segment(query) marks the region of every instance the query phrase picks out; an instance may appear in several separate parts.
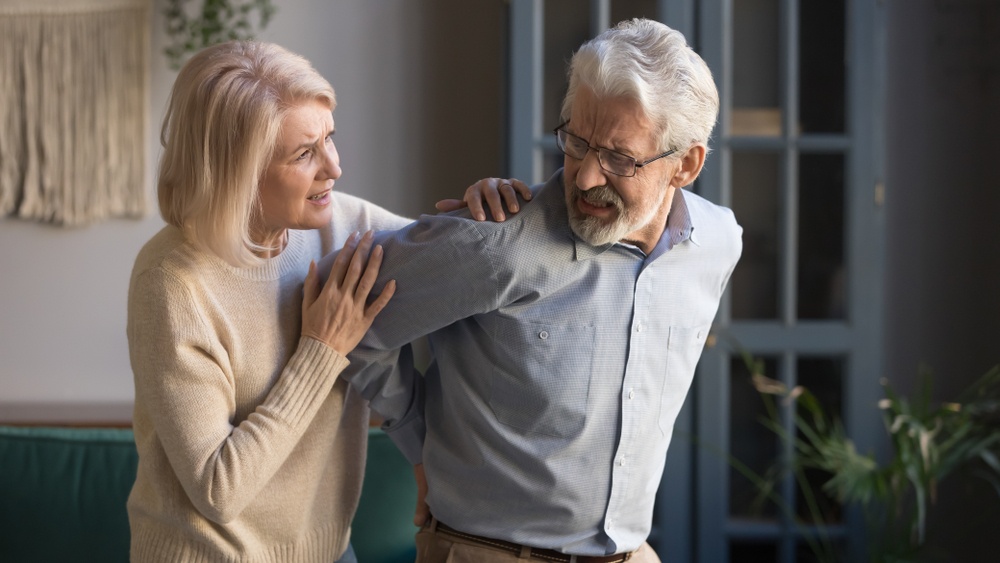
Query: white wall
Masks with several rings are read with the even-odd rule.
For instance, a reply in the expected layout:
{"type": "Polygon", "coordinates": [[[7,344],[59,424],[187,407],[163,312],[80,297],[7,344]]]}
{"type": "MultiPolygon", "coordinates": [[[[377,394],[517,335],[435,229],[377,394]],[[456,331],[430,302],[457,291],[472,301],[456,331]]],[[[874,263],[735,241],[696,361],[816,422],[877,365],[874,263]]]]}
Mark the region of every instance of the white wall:
{"type": "MultiPolygon", "coordinates": [[[[336,188],[361,196],[407,216],[432,209],[433,200],[460,193],[477,177],[499,175],[502,48],[505,3],[501,0],[476,3],[474,14],[463,0],[336,0],[275,0],[278,12],[261,38],[282,44],[311,60],[337,91],[336,140],[345,171],[336,188]]],[[[152,71],[148,149],[148,215],[142,220],[117,219],[83,228],[67,229],[0,217],[0,420],[34,418],[128,418],[133,392],[125,332],[127,284],[133,260],[141,245],[164,224],[156,211],[153,191],[159,124],[174,76],[163,57],[162,0],[156,0],[152,16],[152,71]],[[66,405],[84,405],[86,412],[64,415],[66,405]]]]}

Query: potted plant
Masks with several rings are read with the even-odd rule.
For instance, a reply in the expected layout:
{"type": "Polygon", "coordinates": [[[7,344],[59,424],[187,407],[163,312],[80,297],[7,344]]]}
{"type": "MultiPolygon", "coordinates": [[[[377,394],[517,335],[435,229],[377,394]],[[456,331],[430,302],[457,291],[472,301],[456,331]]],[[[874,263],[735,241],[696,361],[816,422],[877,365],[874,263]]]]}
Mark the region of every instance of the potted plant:
{"type": "Polygon", "coordinates": [[[1000,364],[972,383],[955,402],[934,404],[931,399],[931,375],[927,369],[920,374],[921,390],[914,400],[897,394],[882,380],[885,398],[878,402],[891,450],[887,460],[858,452],[841,422],[828,414],[810,390],[800,386],[792,388],[763,374],[761,361],[745,356],[753,383],[765,403],[767,414],[761,422],[793,447],[791,459],[778,462],[762,477],[734,459],[733,466],[756,485],[760,499],[777,503],[789,515],[791,511],[775,492],[778,482],[791,473],[814,522],[820,530],[819,538],[806,538],[819,560],[835,561],[838,557],[821,531],[828,520],[822,500],[831,500],[843,507],[856,506],[863,511],[868,529],[870,560],[881,563],[924,560],[929,512],[935,505],[939,484],[960,470],[968,470],[990,482],[1000,495],[1000,364]],[[792,409],[795,433],[788,432],[781,420],[781,404],[792,409]],[[818,492],[806,474],[823,474],[824,482],[818,492]]]}
{"type": "Polygon", "coordinates": [[[167,0],[163,13],[165,17],[168,42],[164,52],[172,69],[177,70],[182,66],[188,56],[210,45],[230,40],[242,40],[251,39],[266,27],[275,11],[271,0],[198,0],[192,5],[191,0],[167,0]]]}

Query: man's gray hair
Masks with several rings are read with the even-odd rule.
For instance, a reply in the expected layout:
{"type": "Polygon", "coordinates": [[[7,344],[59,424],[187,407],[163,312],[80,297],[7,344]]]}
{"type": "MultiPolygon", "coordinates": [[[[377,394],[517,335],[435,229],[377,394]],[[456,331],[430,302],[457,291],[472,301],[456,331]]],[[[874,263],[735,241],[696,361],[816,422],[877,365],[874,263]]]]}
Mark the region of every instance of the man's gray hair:
{"type": "Polygon", "coordinates": [[[646,19],[633,19],[622,22],[582,45],[572,57],[569,70],[569,85],[562,108],[562,120],[570,119],[575,94],[581,85],[588,87],[597,98],[626,97],[638,101],[659,134],[659,150],[677,149],[682,151],[695,144],[707,144],[717,119],[719,106],[718,93],[710,70],[701,57],[690,48],[682,34],[661,23],[646,19]]]}

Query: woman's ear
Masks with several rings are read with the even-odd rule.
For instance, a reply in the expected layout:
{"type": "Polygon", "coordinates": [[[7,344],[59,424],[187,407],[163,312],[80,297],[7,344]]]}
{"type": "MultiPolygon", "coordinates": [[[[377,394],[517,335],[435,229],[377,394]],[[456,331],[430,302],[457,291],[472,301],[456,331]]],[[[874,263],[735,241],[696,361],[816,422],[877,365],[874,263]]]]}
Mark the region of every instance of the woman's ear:
{"type": "Polygon", "coordinates": [[[686,150],[680,158],[680,166],[675,173],[671,180],[670,185],[677,188],[682,188],[691,184],[698,176],[704,164],[707,151],[706,147],[701,144],[695,144],[686,150]]]}

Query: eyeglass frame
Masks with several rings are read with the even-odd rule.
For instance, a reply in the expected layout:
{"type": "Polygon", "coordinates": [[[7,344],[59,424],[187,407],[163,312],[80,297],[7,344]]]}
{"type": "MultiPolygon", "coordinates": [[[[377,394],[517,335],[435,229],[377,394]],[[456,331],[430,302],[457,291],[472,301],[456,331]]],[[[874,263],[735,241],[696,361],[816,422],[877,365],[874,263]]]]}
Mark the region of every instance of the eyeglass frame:
{"type": "Polygon", "coordinates": [[[560,133],[578,139],[587,146],[588,152],[593,149],[597,154],[599,164],[602,170],[611,174],[621,177],[634,177],[639,169],[655,161],[671,155],[677,152],[677,149],[673,149],[641,162],[629,155],[608,148],[597,146],[593,146],[585,139],[567,131],[563,128],[571,121],[567,120],[552,130],[556,137],[556,145],[563,154],[577,160],[583,160],[586,156],[585,152],[583,156],[578,157],[568,153],[565,149],[566,144],[560,138],[560,133]],[[604,159],[601,158],[602,153],[610,153],[632,161],[633,165],[631,174],[620,174],[609,169],[605,166],[604,159]]]}

